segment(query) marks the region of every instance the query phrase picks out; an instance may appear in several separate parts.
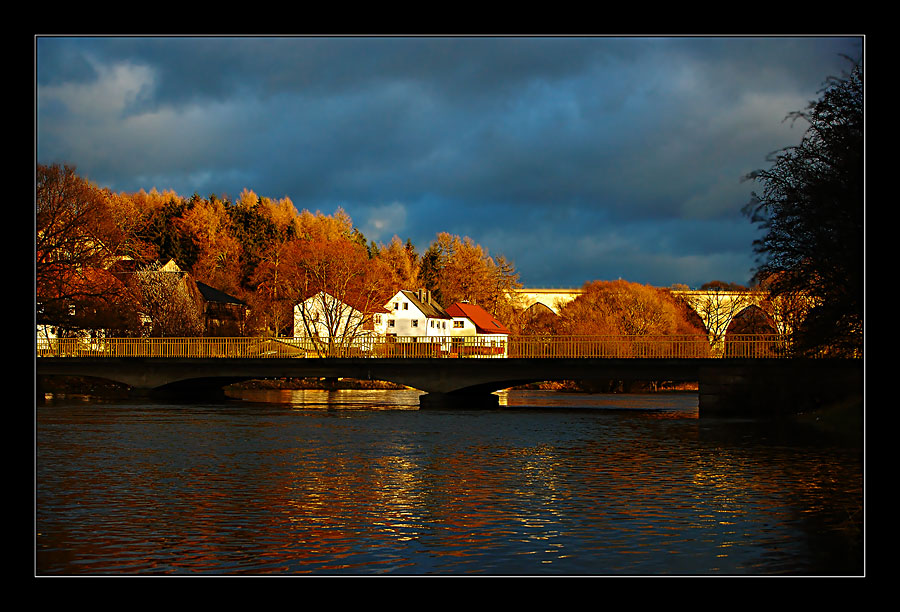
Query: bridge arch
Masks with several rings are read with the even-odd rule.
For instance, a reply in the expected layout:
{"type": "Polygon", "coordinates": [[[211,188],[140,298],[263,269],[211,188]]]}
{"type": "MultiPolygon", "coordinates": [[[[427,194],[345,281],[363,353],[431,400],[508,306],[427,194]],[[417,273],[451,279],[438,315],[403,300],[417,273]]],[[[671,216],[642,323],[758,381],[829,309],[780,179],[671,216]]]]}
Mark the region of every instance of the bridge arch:
{"type": "Polygon", "coordinates": [[[777,334],[777,326],[775,321],[772,316],[763,309],[757,302],[749,305],[733,316],[726,330],[726,335],[737,334],[777,334]]]}
{"type": "Polygon", "coordinates": [[[522,288],[516,290],[515,293],[522,305],[526,310],[539,304],[554,313],[558,315],[561,307],[583,294],[583,289],[567,288],[552,289],[534,288],[522,288]]]}

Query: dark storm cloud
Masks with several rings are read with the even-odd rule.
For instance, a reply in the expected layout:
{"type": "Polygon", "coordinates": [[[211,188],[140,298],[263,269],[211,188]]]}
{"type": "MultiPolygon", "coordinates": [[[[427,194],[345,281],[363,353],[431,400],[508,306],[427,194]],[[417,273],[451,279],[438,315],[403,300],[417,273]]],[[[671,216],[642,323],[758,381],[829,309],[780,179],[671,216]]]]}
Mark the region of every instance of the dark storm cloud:
{"type": "Polygon", "coordinates": [[[781,122],[787,113],[803,108],[828,77],[850,66],[839,54],[861,56],[860,39],[824,38],[523,38],[41,38],[37,44],[38,160],[71,162],[89,178],[117,190],[160,189],[237,196],[244,187],[270,197],[289,196],[297,207],[329,213],[342,205],[370,238],[386,242],[395,233],[412,239],[422,251],[439,230],[467,235],[514,260],[526,283],[576,285],[595,278],[625,278],[641,282],[698,284],[714,278],[746,283],[751,273],[753,228],[739,213],[752,187],[739,179],[761,165],[770,151],[799,142],[803,130],[781,122]]]}

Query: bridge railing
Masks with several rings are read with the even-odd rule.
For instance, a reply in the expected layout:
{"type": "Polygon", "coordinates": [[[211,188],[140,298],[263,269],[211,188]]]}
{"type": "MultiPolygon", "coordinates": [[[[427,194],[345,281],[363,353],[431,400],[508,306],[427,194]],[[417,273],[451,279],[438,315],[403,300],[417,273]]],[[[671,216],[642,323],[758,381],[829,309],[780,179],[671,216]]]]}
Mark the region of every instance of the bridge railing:
{"type": "Polygon", "coordinates": [[[734,335],[727,337],[723,346],[712,348],[703,336],[532,336],[488,337],[365,337],[314,341],[308,338],[111,338],[95,339],[69,338],[54,339],[39,338],[35,351],[38,357],[185,358],[302,358],[325,357],[360,358],[675,358],[781,358],[789,355],[788,346],[783,337],[775,335],[734,335]]]}
{"type": "Polygon", "coordinates": [[[706,358],[713,356],[708,341],[703,336],[532,336],[511,338],[509,356],[524,358],[706,358]]]}

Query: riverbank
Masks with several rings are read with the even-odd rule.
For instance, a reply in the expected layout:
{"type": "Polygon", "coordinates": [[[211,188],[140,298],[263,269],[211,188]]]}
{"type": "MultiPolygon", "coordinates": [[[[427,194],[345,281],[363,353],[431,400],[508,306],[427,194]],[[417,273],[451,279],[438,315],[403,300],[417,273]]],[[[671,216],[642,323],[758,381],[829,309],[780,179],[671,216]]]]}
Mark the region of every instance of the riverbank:
{"type": "Polygon", "coordinates": [[[41,398],[47,395],[71,395],[90,396],[114,399],[126,399],[130,393],[130,387],[127,385],[99,378],[60,376],[37,376],[35,380],[36,397],[41,398]]]}

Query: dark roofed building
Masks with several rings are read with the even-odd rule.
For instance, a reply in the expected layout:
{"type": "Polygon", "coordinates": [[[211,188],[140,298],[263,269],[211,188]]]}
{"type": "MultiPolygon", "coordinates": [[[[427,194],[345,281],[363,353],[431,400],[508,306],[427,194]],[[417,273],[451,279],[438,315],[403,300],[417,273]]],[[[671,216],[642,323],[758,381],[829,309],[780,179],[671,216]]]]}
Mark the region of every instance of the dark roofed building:
{"type": "Polygon", "coordinates": [[[403,290],[400,292],[409,299],[426,317],[434,319],[448,319],[452,318],[437,302],[432,300],[430,291],[423,289],[415,291],[403,290]]]}
{"type": "Polygon", "coordinates": [[[246,304],[239,299],[199,281],[195,282],[203,301],[203,312],[206,331],[206,335],[216,337],[238,337],[243,335],[248,311],[246,304]]]}

